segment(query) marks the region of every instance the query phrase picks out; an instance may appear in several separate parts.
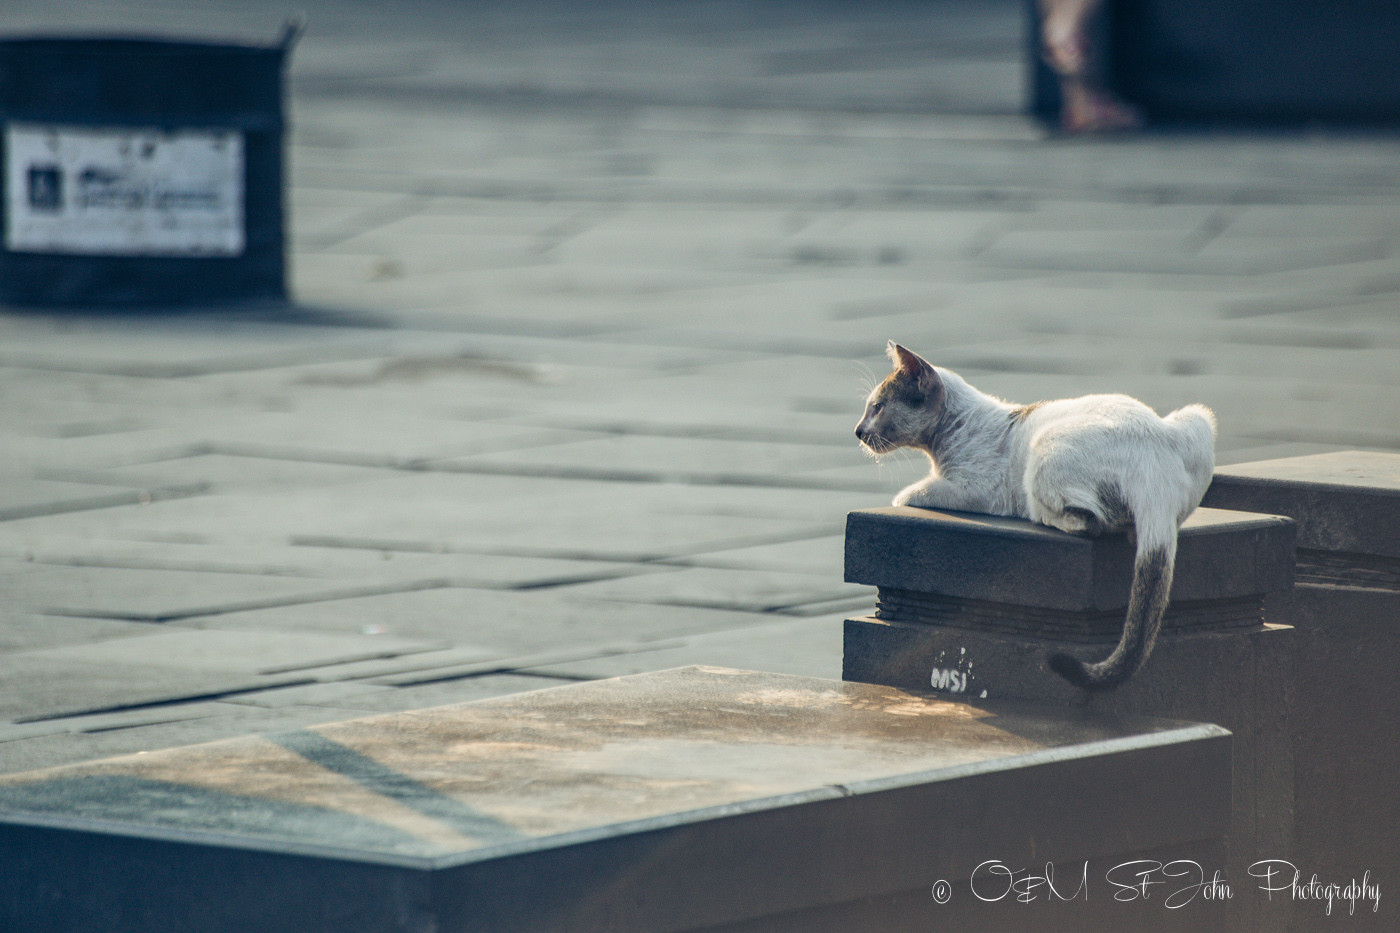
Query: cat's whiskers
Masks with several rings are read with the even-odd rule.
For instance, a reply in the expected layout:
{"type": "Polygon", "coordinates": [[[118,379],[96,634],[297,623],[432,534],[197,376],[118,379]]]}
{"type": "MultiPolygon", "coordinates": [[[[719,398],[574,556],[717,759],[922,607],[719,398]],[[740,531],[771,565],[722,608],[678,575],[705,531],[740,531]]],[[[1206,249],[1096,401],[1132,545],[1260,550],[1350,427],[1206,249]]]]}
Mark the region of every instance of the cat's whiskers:
{"type": "Polygon", "coordinates": [[[859,368],[863,390],[861,394],[861,400],[868,399],[883,378],[875,373],[868,365],[861,361],[855,361],[855,365],[859,368]]]}

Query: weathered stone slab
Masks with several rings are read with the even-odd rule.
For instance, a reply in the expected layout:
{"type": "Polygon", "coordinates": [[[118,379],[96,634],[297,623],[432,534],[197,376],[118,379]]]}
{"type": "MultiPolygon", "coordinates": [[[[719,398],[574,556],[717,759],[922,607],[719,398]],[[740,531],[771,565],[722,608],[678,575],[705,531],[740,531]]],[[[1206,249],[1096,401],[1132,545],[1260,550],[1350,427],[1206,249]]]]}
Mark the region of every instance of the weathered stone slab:
{"type": "MultiPolygon", "coordinates": [[[[889,589],[1079,613],[1118,610],[1126,606],[1132,578],[1133,546],[1126,536],[1079,537],[1023,520],[990,515],[901,507],[851,511],[847,520],[845,580],[889,589]]],[[[1180,529],[1172,600],[1176,603],[1246,597],[1287,589],[1292,573],[1292,526],[1285,518],[1199,508],[1180,529]]]]}
{"type": "MultiPolygon", "coordinates": [[[[884,687],[709,668],[689,668],[5,777],[0,783],[0,917],[7,927],[160,931],[199,928],[317,931],[688,930],[734,925],[772,930],[901,929],[950,923],[961,929],[997,929],[1026,904],[984,902],[970,890],[979,865],[991,859],[1036,872],[1060,865],[1067,902],[1049,905],[1041,929],[1070,930],[1097,923],[1163,928],[1222,929],[1223,910],[1201,899],[1182,912],[1113,898],[1112,873],[1136,855],[1217,860],[1228,811],[1229,735],[1218,727],[1005,707],[981,710],[884,687]]],[[[982,869],[983,891],[1007,880],[982,869]]]]}

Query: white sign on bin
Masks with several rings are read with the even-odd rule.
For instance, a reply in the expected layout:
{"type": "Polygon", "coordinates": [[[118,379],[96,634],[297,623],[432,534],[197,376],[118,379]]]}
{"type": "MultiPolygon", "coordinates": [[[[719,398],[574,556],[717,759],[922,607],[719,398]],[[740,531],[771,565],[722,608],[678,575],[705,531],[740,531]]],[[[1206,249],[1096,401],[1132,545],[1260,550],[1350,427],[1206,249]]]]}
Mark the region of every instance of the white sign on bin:
{"type": "Polygon", "coordinates": [[[5,131],[6,166],[5,245],[8,251],[84,255],[237,257],[245,251],[243,135],[235,131],[68,127],[30,124],[7,124],[5,131]]]}

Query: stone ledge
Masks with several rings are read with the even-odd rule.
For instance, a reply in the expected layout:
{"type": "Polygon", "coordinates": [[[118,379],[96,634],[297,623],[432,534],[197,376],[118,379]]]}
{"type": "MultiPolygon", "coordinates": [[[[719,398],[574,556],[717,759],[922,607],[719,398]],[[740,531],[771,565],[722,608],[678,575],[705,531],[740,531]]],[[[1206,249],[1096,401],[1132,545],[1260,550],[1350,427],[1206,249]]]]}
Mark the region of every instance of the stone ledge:
{"type": "Polygon", "coordinates": [[[1219,468],[1204,500],[1209,506],[1289,516],[1297,523],[1299,582],[1337,583],[1400,590],[1400,476],[1400,454],[1362,451],[1338,452],[1233,465],[1219,468]]]}
{"type": "MultiPolygon", "coordinates": [[[[888,507],[851,512],[847,518],[845,580],[879,587],[1018,606],[1081,613],[1099,613],[1125,609],[1131,584],[1133,547],[1125,534],[1094,538],[1072,535],[1022,519],[905,507],[888,507]]],[[[1292,579],[1294,522],[1284,517],[1202,508],[1187,519],[1180,532],[1172,601],[1184,603],[1256,597],[1289,588],[1292,579]]]]}

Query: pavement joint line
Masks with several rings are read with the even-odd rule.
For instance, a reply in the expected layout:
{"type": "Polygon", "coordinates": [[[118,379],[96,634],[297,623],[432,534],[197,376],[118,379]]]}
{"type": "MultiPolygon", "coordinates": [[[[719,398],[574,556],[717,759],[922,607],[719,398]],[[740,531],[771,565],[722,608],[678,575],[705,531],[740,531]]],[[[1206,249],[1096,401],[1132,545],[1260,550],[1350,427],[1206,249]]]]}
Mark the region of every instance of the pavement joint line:
{"type": "Polygon", "coordinates": [[[352,466],[410,472],[421,472],[421,458],[386,457],[347,451],[301,449],[232,442],[210,442],[207,453],[240,458],[342,466],[352,466]]]}
{"type": "MultiPolygon", "coordinates": [[[[81,477],[94,477],[105,471],[180,461],[213,453],[207,442],[190,442],[151,448],[113,460],[108,460],[97,466],[91,466],[78,469],[70,468],[58,469],[38,467],[33,474],[36,479],[76,482],[89,482],[81,477]]],[[[104,480],[93,484],[98,485],[130,485],[104,480]]]]}
{"type": "MultiPolygon", "coordinates": [[[[1241,206],[1295,206],[1336,203],[1337,197],[1329,189],[1305,190],[1279,187],[1174,183],[1156,186],[1127,184],[1097,188],[1051,186],[971,183],[967,185],[878,181],[842,185],[847,197],[842,206],[856,210],[899,209],[937,209],[1003,213],[1009,211],[1029,213],[1042,204],[1063,201],[1095,205],[1167,206],[1215,206],[1225,203],[1241,206]]],[[[668,181],[617,179],[549,183],[479,177],[470,179],[443,175],[424,178],[415,190],[426,197],[586,207],[621,198],[635,204],[674,207],[700,206],[709,209],[806,208],[816,201],[830,201],[832,190],[827,184],[775,183],[750,187],[718,184],[704,187],[668,181]]],[[[376,194],[403,193],[402,185],[362,172],[335,172],[343,180],[334,190],[376,194]]],[[[1389,194],[1396,185],[1374,187],[1370,194],[1389,194]]],[[[1049,138],[1039,145],[1052,148],[1057,141],[1049,138]]],[[[327,187],[301,183],[300,188],[327,187]]]]}
{"type": "Polygon", "coordinates": [[[73,709],[60,712],[21,717],[11,720],[13,724],[24,725],[55,722],[63,720],[177,706],[202,702],[220,700],[235,696],[274,689],[316,684],[320,682],[310,678],[297,678],[271,681],[253,686],[195,694],[185,694],[131,703],[73,709]]]}
{"type": "Polygon", "coordinates": [[[312,594],[292,595],[271,599],[236,601],[217,606],[195,607],[159,612],[124,612],[116,610],[41,607],[33,610],[36,614],[73,618],[85,618],[160,624],[241,612],[281,608],[300,605],[437,589],[452,588],[452,581],[440,578],[401,583],[327,590],[312,594]]]}
{"type": "Polygon", "coordinates": [[[95,362],[85,365],[79,363],[37,360],[17,360],[0,357],[0,366],[46,372],[113,376],[157,380],[176,380],[243,372],[255,372],[324,363],[381,358],[386,355],[384,348],[339,349],[319,345],[313,348],[294,350],[272,351],[262,355],[232,356],[200,363],[167,363],[141,362],[103,365],[95,362]]]}
{"type": "Polygon", "coordinates": [[[234,566],[197,560],[185,561],[161,558],[157,559],[120,558],[112,557],[65,556],[53,554],[25,554],[24,562],[39,565],[80,568],[224,574],[314,580],[326,578],[313,574],[309,574],[296,567],[262,566],[234,566]]]}
{"type": "Polygon", "coordinates": [[[873,593],[868,597],[815,598],[809,601],[788,601],[773,603],[760,601],[687,599],[683,598],[640,598],[632,599],[617,597],[605,598],[599,597],[599,601],[631,605],[644,605],[740,612],[764,615],[788,616],[802,618],[823,615],[836,611],[864,609],[874,605],[873,593]]]}
{"type": "MultiPolygon", "coordinates": [[[[887,491],[882,483],[869,481],[818,479],[788,473],[762,474],[655,470],[607,469],[571,466],[477,463],[445,458],[388,458],[344,452],[308,451],[280,448],[260,448],[255,445],[233,445],[215,444],[213,452],[246,458],[357,466],[417,473],[457,474],[659,485],[724,486],[801,489],[819,491],[881,493],[887,491]]],[[[533,447],[558,446],[547,442],[533,447]]]]}
{"type": "Polygon", "coordinates": [[[359,236],[421,213],[430,204],[431,198],[416,192],[408,192],[390,203],[364,209],[338,223],[341,230],[338,234],[319,234],[308,244],[318,251],[329,250],[359,236]]]}
{"type": "Polygon", "coordinates": [[[0,508],[0,522],[39,518],[77,512],[93,511],[137,505],[148,505],[154,502],[195,497],[208,493],[211,487],[207,482],[152,487],[147,489],[129,488],[125,491],[70,500],[0,508]]]}
{"type": "MultiPolygon", "coordinates": [[[[633,564],[661,563],[672,556],[664,553],[635,553],[582,551],[574,549],[546,548],[499,548],[471,547],[397,539],[366,538],[334,535],[292,535],[288,541],[292,546],[444,555],[449,554],[548,559],[633,564]]],[[[494,589],[508,589],[509,585],[480,587],[494,589]]]]}
{"type": "MultiPolygon", "coordinates": [[[[822,446],[854,448],[854,442],[844,436],[838,438],[830,431],[803,431],[777,427],[751,428],[712,424],[690,425],[634,421],[595,422],[542,419],[529,422],[539,427],[564,430],[570,429],[612,436],[624,436],[713,440],[739,443],[746,442],[780,444],[799,446],[822,446]]],[[[854,394],[850,400],[854,418],[860,414],[855,409],[860,400],[854,394]]]]}
{"type": "Polygon", "coordinates": [[[524,592],[564,588],[572,586],[628,579],[651,574],[645,568],[633,571],[621,571],[593,574],[564,575],[557,577],[528,581],[506,585],[502,589],[509,591],[524,592]]]}
{"type": "Polygon", "coordinates": [[[179,715],[179,704],[155,708],[171,710],[171,714],[132,717],[131,713],[137,713],[141,710],[131,710],[35,720],[21,723],[15,722],[0,724],[0,745],[58,734],[93,734],[212,718],[215,714],[207,710],[197,711],[193,706],[179,715]]]}
{"type": "MultiPolygon", "coordinates": [[[[816,529],[766,535],[752,535],[710,542],[701,542],[681,553],[639,553],[584,551],[574,549],[502,547],[498,548],[470,547],[414,541],[327,535],[293,535],[288,542],[293,546],[334,548],[411,553],[475,555],[648,565],[653,564],[666,565],[711,554],[756,547],[787,544],[838,536],[844,534],[844,524],[816,529]]],[[[480,588],[511,589],[510,585],[480,588]]]]}
{"type": "Polygon", "coordinates": [[[356,664],[384,660],[391,660],[453,649],[454,644],[443,642],[420,647],[395,650],[367,651],[361,654],[348,656],[327,660],[283,665],[256,670],[257,676],[270,676],[311,671],[318,671],[356,664]]]}
{"type": "Polygon", "coordinates": [[[363,678],[370,684],[403,687],[423,685],[497,674],[520,673],[530,668],[664,650],[683,647],[688,643],[685,639],[669,639],[655,642],[623,642],[592,648],[582,648],[487,660],[438,668],[421,668],[400,673],[363,678]]]}
{"type": "Polygon", "coordinates": [[[429,462],[421,468],[428,472],[623,483],[654,485],[669,485],[773,488],[839,492],[882,493],[887,490],[883,483],[858,480],[815,479],[792,473],[766,474],[635,470],[520,464],[467,463],[455,462],[429,462]]]}

